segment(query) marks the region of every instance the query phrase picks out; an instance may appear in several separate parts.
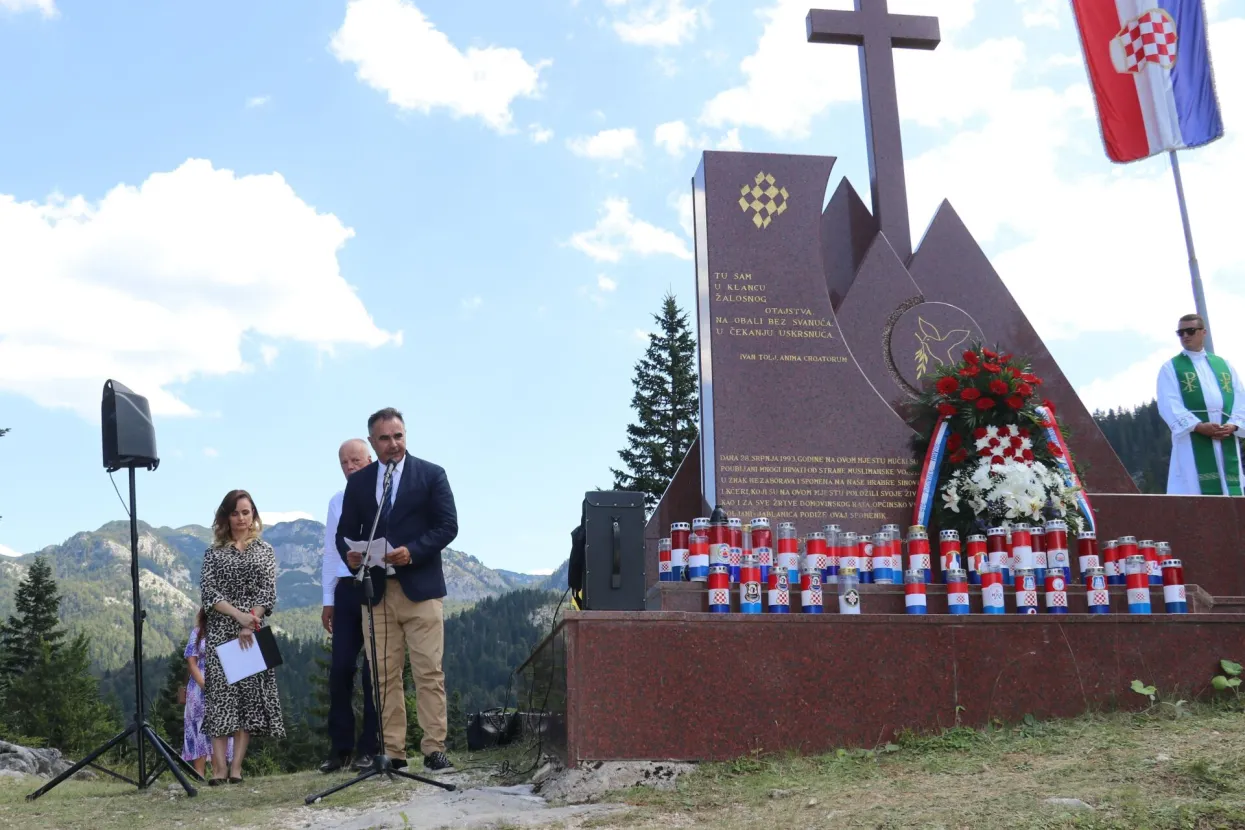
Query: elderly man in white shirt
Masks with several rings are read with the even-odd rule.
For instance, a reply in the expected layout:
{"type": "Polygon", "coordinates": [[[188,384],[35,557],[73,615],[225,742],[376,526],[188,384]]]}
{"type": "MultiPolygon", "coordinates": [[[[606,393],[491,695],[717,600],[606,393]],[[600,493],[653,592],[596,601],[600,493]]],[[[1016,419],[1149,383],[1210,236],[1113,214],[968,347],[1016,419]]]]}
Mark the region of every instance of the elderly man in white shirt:
{"type": "MultiPolygon", "coordinates": [[[[328,728],[331,745],[330,757],[318,767],[326,773],[352,766],[357,770],[370,768],[372,755],[377,751],[377,721],[370,674],[365,666],[361,673],[364,701],[362,730],[356,739],[353,701],[354,681],[359,655],[364,645],[362,606],[362,590],[337,551],[335,537],[341,513],[344,491],[338,491],[329,502],[323,550],[322,577],[323,610],[322,623],[332,639],[332,658],[330,667],[328,728]]],[[[338,452],[341,469],[346,478],[369,465],[372,459],[368,444],[361,439],[351,439],[342,444],[338,452]]]]}
{"type": "Polygon", "coordinates": [[[1157,384],[1157,402],[1159,413],[1172,432],[1172,453],[1169,467],[1168,494],[1242,496],[1241,428],[1245,426],[1245,391],[1239,373],[1224,359],[1204,350],[1207,329],[1203,319],[1194,313],[1180,318],[1177,329],[1183,347],[1181,352],[1161,367],[1157,384]]]}

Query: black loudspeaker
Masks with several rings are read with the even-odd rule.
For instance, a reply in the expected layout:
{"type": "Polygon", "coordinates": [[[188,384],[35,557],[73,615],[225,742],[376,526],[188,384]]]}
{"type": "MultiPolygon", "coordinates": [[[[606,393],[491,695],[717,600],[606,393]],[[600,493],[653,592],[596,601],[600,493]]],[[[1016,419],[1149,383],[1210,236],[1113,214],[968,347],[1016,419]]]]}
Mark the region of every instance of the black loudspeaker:
{"type": "Polygon", "coordinates": [[[585,541],[584,554],[584,610],[644,610],[646,588],[644,546],[645,510],[643,493],[612,491],[593,491],[585,494],[582,517],[585,541]]]}
{"type": "Polygon", "coordinates": [[[159,465],[154,428],[147,399],[115,381],[109,379],[104,385],[101,410],[103,461],[104,467],[110,472],[123,468],[144,467],[154,471],[159,465]]]}

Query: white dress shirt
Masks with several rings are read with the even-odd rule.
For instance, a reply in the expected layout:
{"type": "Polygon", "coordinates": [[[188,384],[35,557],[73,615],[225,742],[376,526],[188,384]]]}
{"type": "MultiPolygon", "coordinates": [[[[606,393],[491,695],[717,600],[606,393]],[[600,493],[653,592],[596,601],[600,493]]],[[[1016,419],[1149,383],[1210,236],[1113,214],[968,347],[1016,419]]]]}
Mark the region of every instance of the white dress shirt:
{"type": "Polygon", "coordinates": [[[324,606],[331,608],[334,604],[335,586],[339,578],[348,578],[353,576],[339,554],[336,545],[335,538],[342,510],[344,491],[339,491],[330,499],[325,530],[322,571],[322,597],[324,606]]]}
{"type": "MultiPolygon", "coordinates": [[[[393,505],[395,496],[398,491],[400,481],[404,468],[406,458],[405,453],[395,468],[393,473],[390,490],[389,505],[393,505]]],[[[379,463],[375,492],[375,498],[379,507],[381,498],[384,488],[385,465],[379,463]]]]}

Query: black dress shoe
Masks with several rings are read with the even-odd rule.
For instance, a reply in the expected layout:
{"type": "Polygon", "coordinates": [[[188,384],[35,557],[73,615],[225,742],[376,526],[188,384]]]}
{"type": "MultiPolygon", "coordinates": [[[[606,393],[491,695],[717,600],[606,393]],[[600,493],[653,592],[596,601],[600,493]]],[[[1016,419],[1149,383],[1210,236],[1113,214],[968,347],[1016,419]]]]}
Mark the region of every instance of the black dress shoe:
{"type": "Polygon", "coordinates": [[[321,773],[328,773],[346,768],[349,765],[350,757],[347,753],[346,755],[337,756],[324,761],[318,768],[321,773]]]}
{"type": "Polygon", "coordinates": [[[360,754],[354,761],[351,766],[352,769],[356,771],[364,771],[372,768],[373,764],[373,757],[369,754],[360,754]]]}
{"type": "Polygon", "coordinates": [[[454,771],[454,766],[444,752],[434,752],[424,757],[424,765],[428,770],[436,772],[445,771],[454,771]]]}

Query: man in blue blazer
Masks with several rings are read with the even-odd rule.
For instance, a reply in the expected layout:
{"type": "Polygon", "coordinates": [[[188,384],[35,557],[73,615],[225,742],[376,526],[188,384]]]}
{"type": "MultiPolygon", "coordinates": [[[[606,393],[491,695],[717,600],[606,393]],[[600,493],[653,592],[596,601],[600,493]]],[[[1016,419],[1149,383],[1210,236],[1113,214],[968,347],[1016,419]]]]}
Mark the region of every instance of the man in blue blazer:
{"type": "MultiPolygon", "coordinates": [[[[389,567],[370,568],[374,588],[373,607],[385,751],[397,769],[407,767],[405,742],[407,718],[403,686],[404,640],[409,652],[417,699],[417,720],[423,732],[421,747],[425,769],[436,772],[453,768],[444,751],[448,728],[446,698],[442,660],[444,640],[443,598],[447,594],[442,566],[442,551],[458,534],[455,501],[444,468],[407,453],[404,419],[398,410],[386,407],[368,419],[369,441],[379,460],[348,477],[335,540],[338,551],[354,574],[362,564],[362,554],[348,551],[347,539],[366,542],[379,508],[376,539],[386,538],[394,550],[385,558],[389,567]],[[393,466],[389,498],[381,505],[385,474],[393,466]]],[[[365,619],[364,632],[369,662],[371,658],[370,633],[365,619]]]]}

